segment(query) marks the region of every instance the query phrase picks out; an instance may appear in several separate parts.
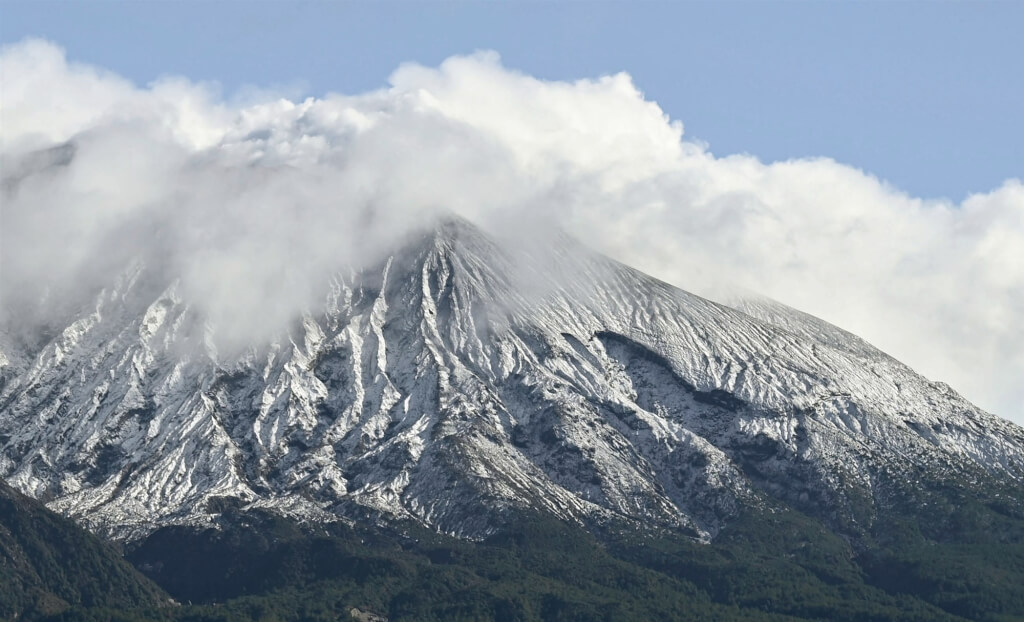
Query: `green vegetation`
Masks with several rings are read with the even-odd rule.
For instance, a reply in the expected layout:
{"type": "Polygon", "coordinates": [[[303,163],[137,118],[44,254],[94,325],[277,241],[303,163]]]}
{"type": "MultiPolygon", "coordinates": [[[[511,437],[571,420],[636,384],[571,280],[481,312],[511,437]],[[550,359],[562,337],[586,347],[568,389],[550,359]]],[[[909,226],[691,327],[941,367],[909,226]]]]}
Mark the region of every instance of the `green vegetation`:
{"type": "Polygon", "coordinates": [[[57,621],[271,622],[347,620],[352,607],[386,616],[391,620],[562,620],[585,621],[638,620],[784,620],[909,621],[976,620],[998,622],[1024,619],[1024,513],[1020,491],[992,489],[986,496],[956,487],[899,499],[861,541],[841,537],[818,520],[781,506],[756,511],[749,509],[707,546],[669,531],[643,532],[631,528],[603,526],[599,536],[541,515],[519,516],[509,528],[481,542],[462,541],[409,525],[370,529],[336,523],[307,529],[267,512],[242,512],[227,503],[222,509],[220,529],[163,528],[127,552],[128,560],[183,605],[168,606],[159,591],[97,541],[75,527],[73,538],[38,531],[38,524],[62,520],[51,516],[27,518],[3,504],[7,540],[16,532],[26,557],[36,563],[37,586],[64,586],[25,592],[10,575],[10,554],[2,563],[6,612],[22,611],[21,619],[57,621]]]}
{"type": "Polygon", "coordinates": [[[167,602],[168,596],[121,558],[120,553],[68,520],[51,512],[39,503],[22,495],[0,481],[0,619],[32,619],[63,611],[71,607],[155,607],[167,602]]]}

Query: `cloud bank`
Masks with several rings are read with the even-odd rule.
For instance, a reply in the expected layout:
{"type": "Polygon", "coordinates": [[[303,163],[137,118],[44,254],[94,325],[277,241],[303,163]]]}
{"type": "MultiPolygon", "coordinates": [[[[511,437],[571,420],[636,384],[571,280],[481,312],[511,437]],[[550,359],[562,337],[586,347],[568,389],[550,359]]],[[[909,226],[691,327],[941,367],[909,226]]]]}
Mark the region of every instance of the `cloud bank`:
{"type": "Polygon", "coordinates": [[[643,96],[626,73],[573,82],[546,82],[505,68],[493,52],[450,58],[437,68],[401,65],[384,90],[295,101],[267,96],[242,104],[223,99],[215,86],[167,77],[142,88],[99,68],[69,62],[60,48],[43,40],[27,40],[0,51],[0,161],[5,179],[0,236],[0,295],[7,312],[29,297],[49,296],[57,307],[63,294],[139,251],[159,254],[197,300],[242,332],[256,330],[243,319],[257,314],[261,323],[283,321],[313,297],[313,275],[327,272],[341,261],[380,252],[394,236],[446,210],[490,226],[524,222],[556,224],[596,248],[655,276],[710,297],[724,297],[727,284],[760,292],[851,330],[933,379],[944,380],[987,410],[1024,424],[1024,185],[1016,178],[959,204],[911,197],[866,173],[823,157],[766,164],[746,155],[717,157],[643,96]]]}

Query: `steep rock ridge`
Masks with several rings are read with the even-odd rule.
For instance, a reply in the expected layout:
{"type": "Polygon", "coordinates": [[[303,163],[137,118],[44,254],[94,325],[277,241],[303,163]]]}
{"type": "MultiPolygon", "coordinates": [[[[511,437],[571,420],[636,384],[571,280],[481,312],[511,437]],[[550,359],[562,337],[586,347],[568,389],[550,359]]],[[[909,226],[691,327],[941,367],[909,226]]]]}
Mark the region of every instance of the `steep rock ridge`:
{"type": "Polygon", "coordinates": [[[975,408],[944,385],[927,381],[861,340],[814,318],[769,301],[750,300],[728,307],[691,295],[563,239],[543,253],[508,249],[464,221],[450,220],[413,238],[376,267],[338,272],[329,285],[322,310],[305,313],[281,338],[231,354],[221,350],[209,324],[182,298],[180,284],[137,263],[56,333],[36,346],[18,345],[16,325],[0,336],[0,474],[22,490],[99,531],[132,538],[163,524],[204,522],[227,504],[261,506],[311,520],[333,516],[413,519],[456,536],[481,536],[494,528],[510,508],[533,508],[583,523],[622,520],[676,527],[708,539],[744,507],[783,500],[857,533],[903,491],[949,479],[1024,481],[1024,430],[975,408]]]}

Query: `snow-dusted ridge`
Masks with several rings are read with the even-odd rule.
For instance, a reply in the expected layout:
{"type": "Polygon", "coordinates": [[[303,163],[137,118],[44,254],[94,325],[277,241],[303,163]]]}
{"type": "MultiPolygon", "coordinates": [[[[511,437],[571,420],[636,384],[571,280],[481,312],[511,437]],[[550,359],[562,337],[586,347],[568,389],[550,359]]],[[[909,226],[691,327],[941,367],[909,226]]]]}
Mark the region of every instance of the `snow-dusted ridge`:
{"type": "Polygon", "coordinates": [[[98,531],[133,538],[163,524],[206,522],[227,502],[269,507],[306,520],[369,516],[413,519],[457,536],[479,536],[494,528],[508,508],[537,508],[584,524],[616,518],[682,528],[709,539],[743,506],[774,498],[853,523],[870,521],[873,513],[851,508],[851,494],[877,505],[924,480],[997,478],[1024,483],[1024,429],[983,412],[940,383],[933,383],[847,332],[771,301],[745,300],[730,308],[692,295],[566,241],[547,253],[522,253],[504,247],[465,221],[450,220],[412,239],[374,268],[338,273],[329,286],[322,311],[305,314],[285,335],[232,357],[220,352],[201,316],[183,299],[179,285],[136,264],[39,347],[26,346],[9,324],[0,337],[0,477],[98,531]]]}

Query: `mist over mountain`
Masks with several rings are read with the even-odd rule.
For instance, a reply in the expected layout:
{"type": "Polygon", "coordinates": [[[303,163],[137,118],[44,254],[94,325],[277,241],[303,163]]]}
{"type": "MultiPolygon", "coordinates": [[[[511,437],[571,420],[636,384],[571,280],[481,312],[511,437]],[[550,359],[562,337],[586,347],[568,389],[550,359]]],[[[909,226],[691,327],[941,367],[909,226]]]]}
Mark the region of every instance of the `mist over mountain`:
{"type": "Polygon", "coordinates": [[[293,101],[265,94],[242,102],[223,97],[215,86],[168,77],[141,88],[102,69],[67,61],[62,50],[45,41],[29,40],[3,49],[0,146],[4,180],[1,287],[3,322],[15,316],[55,324],[114,277],[128,259],[148,254],[147,264],[181,278],[181,294],[203,310],[225,347],[244,347],[249,339],[269,337],[320,300],[320,287],[341,264],[374,265],[412,229],[426,225],[442,213],[456,213],[518,244],[556,229],[665,281],[725,302],[734,290],[758,292],[841,325],[1000,415],[1021,420],[1024,349],[1018,320],[1024,313],[1024,187],[1017,179],[958,204],[912,198],[862,172],[824,158],[764,164],[750,156],[715,157],[707,146],[695,143],[623,74],[573,82],[547,82],[504,68],[493,52],[452,58],[437,68],[402,65],[380,91],[293,101]]]}

